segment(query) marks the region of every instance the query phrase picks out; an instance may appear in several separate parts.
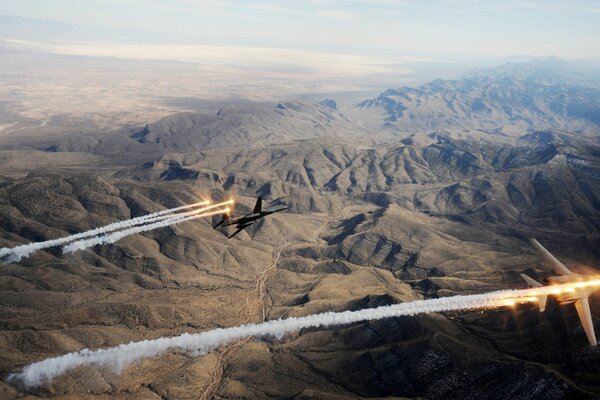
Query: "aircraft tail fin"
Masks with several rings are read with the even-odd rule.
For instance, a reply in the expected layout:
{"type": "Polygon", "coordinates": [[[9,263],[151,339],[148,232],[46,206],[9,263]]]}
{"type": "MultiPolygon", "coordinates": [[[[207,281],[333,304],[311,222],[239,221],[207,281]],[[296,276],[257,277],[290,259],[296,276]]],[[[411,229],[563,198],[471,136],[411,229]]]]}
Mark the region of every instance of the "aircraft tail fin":
{"type": "MultiPolygon", "coordinates": [[[[519,274],[527,283],[530,287],[542,287],[543,285],[527,275],[523,274],[519,274]]],[[[546,305],[547,301],[547,295],[540,295],[536,296],[536,300],[537,299],[540,312],[544,312],[545,310],[546,305]]]]}
{"type": "Polygon", "coordinates": [[[258,197],[255,205],[253,211],[253,213],[260,213],[262,209],[262,197],[258,197]]]}
{"type": "Polygon", "coordinates": [[[228,214],[224,214],[223,213],[222,218],[217,224],[212,227],[215,228],[215,229],[225,223],[230,217],[230,215],[228,214]]]}

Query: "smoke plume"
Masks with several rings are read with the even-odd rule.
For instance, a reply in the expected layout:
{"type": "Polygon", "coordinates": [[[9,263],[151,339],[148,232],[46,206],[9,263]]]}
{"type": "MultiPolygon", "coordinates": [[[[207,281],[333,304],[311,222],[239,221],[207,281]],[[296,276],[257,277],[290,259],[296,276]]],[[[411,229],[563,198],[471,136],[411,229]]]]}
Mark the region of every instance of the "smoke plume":
{"type": "Polygon", "coordinates": [[[497,291],[484,294],[460,296],[416,301],[356,311],[330,312],[302,317],[276,320],[257,324],[249,324],[236,327],[216,329],[204,332],[129,343],[110,348],[95,350],[86,349],[61,356],[47,359],[25,366],[20,373],[11,374],[8,378],[9,382],[23,385],[28,388],[36,387],[52,380],[61,374],[81,366],[111,367],[115,372],[119,372],[128,365],[143,358],[156,356],[169,350],[176,349],[201,354],[205,354],[222,345],[252,336],[258,337],[269,336],[281,338],[286,334],[305,328],[330,326],[400,316],[410,316],[425,313],[497,307],[506,305],[507,300],[518,298],[529,298],[534,292],[539,292],[540,288],[534,289],[497,291]]]}
{"type": "Polygon", "coordinates": [[[0,257],[5,263],[10,262],[17,262],[36,251],[62,245],[77,240],[110,232],[156,221],[171,218],[176,212],[191,208],[199,207],[208,203],[207,201],[203,201],[195,203],[164,210],[146,215],[123,221],[112,223],[108,225],[72,235],[66,237],[22,245],[12,248],[4,248],[0,249],[0,257]]]}
{"type": "Polygon", "coordinates": [[[65,246],[63,249],[63,254],[70,253],[92,247],[98,245],[113,243],[127,236],[134,234],[152,230],[159,228],[164,227],[183,222],[211,216],[218,214],[228,213],[230,209],[226,208],[227,209],[221,209],[211,212],[202,212],[199,210],[185,213],[181,213],[176,216],[160,221],[123,230],[104,235],[94,237],[77,241],[65,246]]]}

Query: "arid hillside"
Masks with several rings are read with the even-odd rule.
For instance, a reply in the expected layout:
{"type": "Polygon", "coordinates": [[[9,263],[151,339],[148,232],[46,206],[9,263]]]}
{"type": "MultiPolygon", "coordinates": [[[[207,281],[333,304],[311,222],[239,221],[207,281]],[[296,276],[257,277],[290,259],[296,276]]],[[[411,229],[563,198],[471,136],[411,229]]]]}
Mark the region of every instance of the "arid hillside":
{"type": "MultiPolygon", "coordinates": [[[[131,236],[115,243],[65,255],[58,249],[43,250],[20,262],[0,265],[0,372],[4,377],[29,363],[85,348],[100,348],[134,341],[329,311],[354,310],[421,299],[527,287],[518,274],[525,272],[540,280],[552,272],[536,258],[527,238],[535,237],[573,270],[597,273],[600,256],[600,142],[593,132],[514,124],[510,135],[474,129],[426,129],[417,123],[413,131],[361,123],[357,113],[301,102],[284,102],[278,105],[224,108],[217,113],[179,113],[144,125],[80,134],[69,132],[32,140],[30,136],[0,141],[0,154],[7,163],[0,180],[0,247],[8,247],[62,236],[205,198],[220,200],[234,196],[238,214],[250,211],[256,196],[264,196],[265,203],[290,205],[290,210],[268,217],[228,241],[229,228],[214,231],[211,219],[201,219],[131,236]]],[[[40,388],[28,389],[2,381],[0,397],[185,399],[190,398],[281,398],[314,399],[375,397],[450,399],[598,398],[600,350],[589,347],[573,307],[551,304],[543,315],[532,305],[473,312],[460,312],[393,318],[332,328],[307,329],[281,338],[249,338],[202,356],[175,351],[134,364],[121,371],[82,367],[40,388]]],[[[592,313],[598,328],[600,296],[591,296],[592,313]]]]}

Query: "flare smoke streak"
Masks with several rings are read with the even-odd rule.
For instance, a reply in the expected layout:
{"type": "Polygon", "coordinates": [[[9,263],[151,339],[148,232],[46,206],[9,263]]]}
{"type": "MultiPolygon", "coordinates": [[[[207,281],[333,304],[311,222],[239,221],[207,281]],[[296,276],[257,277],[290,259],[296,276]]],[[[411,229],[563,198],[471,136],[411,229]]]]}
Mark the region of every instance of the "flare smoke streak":
{"type": "Polygon", "coordinates": [[[227,210],[222,209],[212,212],[204,212],[196,211],[178,214],[174,217],[153,223],[138,226],[104,235],[81,240],[71,243],[63,248],[63,253],[70,253],[92,247],[98,245],[113,243],[125,237],[130,235],[176,224],[183,222],[224,213],[227,210]]]}
{"type": "Polygon", "coordinates": [[[193,208],[208,204],[207,200],[195,203],[164,210],[146,215],[123,221],[112,223],[108,225],[72,235],[66,237],[22,245],[12,248],[4,248],[0,249],[0,258],[4,258],[4,262],[17,262],[36,251],[61,245],[85,238],[100,235],[118,230],[152,222],[167,219],[173,217],[176,212],[191,208],[193,208]]]}
{"type": "Polygon", "coordinates": [[[127,343],[114,347],[96,350],[87,349],[48,359],[28,365],[20,373],[12,374],[8,377],[9,382],[21,384],[29,389],[51,381],[58,376],[75,368],[83,366],[110,367],[117,373],[130,364],[143,358],[156,356],[173,349],[200,354],[205,354],[222,345],[252,336],[260,337],[267,336],[282,338],[285,334],[303,329],[345,324],[399,316],[410,316],[425,313],[488,308],[504,306],[513,299],[527,298],[544,290],[536,287],[535,289],[497,291],[484,294],[460,296],[416,301],[364,310],[339,312],[329,312],[302,317],[277,320],[256,324],[249,324],[236,327],[215,329],[206,332],[127,343]]]}

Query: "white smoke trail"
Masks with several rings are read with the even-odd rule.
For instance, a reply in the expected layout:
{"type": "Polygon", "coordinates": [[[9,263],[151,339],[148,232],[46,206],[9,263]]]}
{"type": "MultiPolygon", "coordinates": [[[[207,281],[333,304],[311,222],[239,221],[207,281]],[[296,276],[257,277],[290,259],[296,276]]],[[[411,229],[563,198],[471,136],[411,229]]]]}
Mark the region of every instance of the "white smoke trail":
{"type": "MultiPolygon", "coordinates": [[[[190,212],[177,214],[170,218],[164,220],[119,231],[114,232],[109,234],[90,238],[77,241],[67,245],[63,249],[63,254],[70,253],[92,247],[98,245],[113,243],[127,236],[134,234],[152,230],[159,228],[164,227],[183,222],[225,213],[229,213],[229,208],[225,208],[210,212],[202,212],[198,210],[190,212]]],[[[216,204],[210,208],[218,206],[216,204]]]]}
{"type": "Polygon", "coordinates": [[[72,235],[66,237],[22,245],[12,248],[0,248],[0,258],[5,258],[4,262],[17,262],[36,251],[61,245],[84,238],[98,235],[133,226],[171,217],[173,213],[187,209],[197,207],[208,204],[208,200],[164,210],[146,215],[123,221],[112,223],[108,225],[72,235]]]}
{"type": "Polygon", "coordinates": [[[251,336],[273,336],[281,339],[285,334],[305,328],[337,325],[400,316],[409,316],[425,313],[497,307],[505,305],[507,299],[529,298],[534,294],[539,294],[543,288],[497,291],[484,294],[460,296],[416,301],[364,310],[339,312],[330,312],[302,317],[276,320],[258,324],[250,324],[229,328],[220,328],[205,332],[129,343],[110,348],[95,350],[86,349],[61,356],[47,359],[25,366],[21,372],[9,375],[7,379],[12,383],[22,384],[29,389],[51,381],[58,376],[77,367],[89,365],[100,367],[112,367],[117,373],[131,363],[143,358],[156,356],[171,349],[177,349],[201,354],[205,354],[219,346],[251,336]]]}

